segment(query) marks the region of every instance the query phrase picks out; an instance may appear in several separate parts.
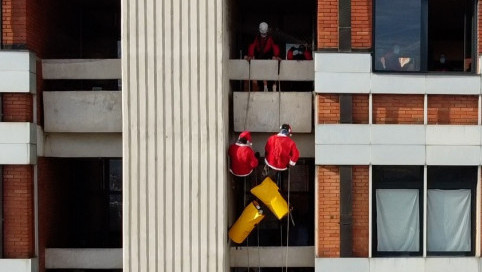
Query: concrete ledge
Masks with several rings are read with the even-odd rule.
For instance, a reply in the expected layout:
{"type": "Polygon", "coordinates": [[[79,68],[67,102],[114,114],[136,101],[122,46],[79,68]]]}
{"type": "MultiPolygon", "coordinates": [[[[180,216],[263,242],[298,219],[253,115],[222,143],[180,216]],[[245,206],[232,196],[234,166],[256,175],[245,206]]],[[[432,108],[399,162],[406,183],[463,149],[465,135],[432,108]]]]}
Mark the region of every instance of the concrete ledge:
{"type": "Polygon", "coordinates": [[[45,251],[45,264],[47,269],[123,269],[122,248],[105,248],[99,249],[95,248],[91,249],[87,248],[47,248],[45,251]]]}
{"type": "Polygon", "coordinates": [[[80,157],[122,157],[122,133],[49,133],[44,136],[45,140],[43,146],[43,155],[47,157],[69,157],[73,158],[80,157]]]}
{"type": "Polygon", "coordinates": [[[34,53],[27,51],[10,51],[0,51],[0,92],[17,93],[36,93],[36,57],[34,53]]]}
{"type": "Polygon", "coordinates": [[[121,59],[50,59],[42,61],[42,73],[43,79],[121,79],[121,59]]]}
{"type": "MultiPolygon", "coordinates": [[[[266,267],[284,267],[286,264],[286,247],[260,247],[258,252],[258,247],[231,247],[229,252],[231,261],[230,264],[231,267],[259,267],[257,266],[266,267]]],[[[289,247],[288,254],[289,257],[288,262],[288,267],[314,267],[314,247],[310,246],[304,247],[289,247]]]]}
{"type": "Polygon", "coordinates": [[[37,157],[37,150],[36,146],[37,140],[36,125],[25,122],[0,122],[0,164],[8,165],[29,164],[35,164],[37,157]]]}
{"type": "Polygon", "coordinates": [[[408,271],[413,272],[451,272],[455,271],[474,272],[480,272],[479,266],[480,260],[478,257],[437,257],[429,258],[414,257],[410,258],[315,258],[315,272],[388,272],[404,272],[408,271]]]}
{"type": "Polygon", "coordinates": [[[44,102],[44,128],[45,132],[122,132],[122,94],[118,91],[63,91],[59,92],[43,92],[44,102]]]}
{"type": "Polygon", "coordinates": [[[312,93],[304,92],[245,92],[233,92],[233,111],[234,131],[239,132],[244,130],[248,130],[252,132],[278,132],[281,124],[288,123],[292,126],[293,132],[300,133],[311,133],[312,129],[312,93]]]}
{"type": "Polygon", "coordinates": [[[38,270],[38,259],[34,258],[32,259],[0,259],[0,271],[11,272],[37,272],[38,270]]]}
{"type": "Polygon", "coordinates": [[[293,81],[314,81],[314,61],[301,61],[283,60],[279,62],[276,60],[252,60],[249,62],[246,60],[241,60],[231,59],[228,63],[228,75],[230,80],[270,80],[293,81]]]}

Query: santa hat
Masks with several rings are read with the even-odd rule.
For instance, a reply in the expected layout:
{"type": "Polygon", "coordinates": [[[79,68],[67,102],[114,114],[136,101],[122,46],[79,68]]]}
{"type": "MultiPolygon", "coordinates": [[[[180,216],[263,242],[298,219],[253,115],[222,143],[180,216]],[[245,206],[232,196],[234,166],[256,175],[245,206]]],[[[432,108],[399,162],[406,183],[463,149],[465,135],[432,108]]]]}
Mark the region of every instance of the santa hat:
{"type": "Polygon", "coordinates": [[[245,138],[247,141],[251,142],[252,140],[251,135],[249,131],[244,131],[241,133],[240,134],[238,138],[239,139],[245,138]]]}

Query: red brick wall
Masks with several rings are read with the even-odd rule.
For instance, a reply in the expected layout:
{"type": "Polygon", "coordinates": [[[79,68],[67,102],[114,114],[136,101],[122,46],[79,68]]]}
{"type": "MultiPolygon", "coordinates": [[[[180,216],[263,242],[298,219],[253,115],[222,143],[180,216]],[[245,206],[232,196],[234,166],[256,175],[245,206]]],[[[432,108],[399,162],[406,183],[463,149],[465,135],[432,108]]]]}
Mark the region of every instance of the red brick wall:
{"type": "Polygon", "coordinates": [[[13,45],[25,45],[27,41],[27,33],[26,31],[27,27],[26,0],[2,0],[3,16],[3,42],[7,47],[13,45]]]}
{"type": "Polygon", "coordinates": [[[318,0],[318,22],[317,26],[318,32],[318,49],[338,49],[338,0],[318,0]]]}
{"type": "Polygon", "coordinates": [[[352,48],[359,49],[370,49],[372,45],[372,0],[352,0],[351,12],[352,12],[351,18],[352,30],[352,48]]]}
{"type": "Polygon", "coordinates": [[[368,124],[369,120],[369,96],[366,94],[353,94],[352,99],[352,118],[353,123],[358,124],[368,124]]]}
{"type": "Polygon", "coordinates": [[[379,95],[373,95],[373,123],[378,124],[423,124],[424,114],[424,95],[379,95]]]}
{"type": "Polygon", "coordinates": [[[427,112],[428,124],[441,124],[464,125],[477,125],[478,121],[478,96],[462,95],[429,95],[428,98],[427,112]]]}
{"type": "Polygon", "coordinates": [[[31,94],[19,93],[4,93],[2,97],[3,117],[2,121],[7,122],[33,122],[33,99],[31,94]]]}
{"type": "Polygon", "coordinates": [[[340,176],[338,166],[317,166],[318,186],[318,213],[317,217],[318,223],[318,242],[317,257],[340,257],[340,220],[339,216],[340,212],[340,176]]]}
{"type": "Polygon", "coordinates": [[[339,94],[317,94],[318,116],[318,124],[336,124],[340,122],[340,109],[339,94]]]}
{"type": "Polygon", "coordinates": [[[368,257],[369,241],[369,170],[368,166],[353,166],[352,176],[353,174],[353,201],[352,205],[353,223],[353,257],[368,257]]]}
{"type": "Polygon", "coordinates": [[[4,258],[29,258],[34,256],[34,234],[33,189],[33,166],[29,165],[6,165],[3,167],[4,221],[4,258]]]}

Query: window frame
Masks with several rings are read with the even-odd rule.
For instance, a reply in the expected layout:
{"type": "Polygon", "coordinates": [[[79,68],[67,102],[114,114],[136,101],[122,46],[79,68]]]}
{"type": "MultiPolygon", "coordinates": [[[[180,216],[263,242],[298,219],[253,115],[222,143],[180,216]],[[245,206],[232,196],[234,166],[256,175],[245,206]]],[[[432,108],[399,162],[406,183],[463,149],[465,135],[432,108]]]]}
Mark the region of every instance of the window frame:
{"type": "Polygon", "coordinates": [[[470,210],[471,224],[471,228],[470,232],[471,238],[471,251],[429,251],[427,247],[426,256],[475,256],[476,230],[476,214],[477,206],[476,208],[478,173],[478,166],[427,166],[427,190],[434,189],[450,190],[463,189],[471,189],[471,206],[470,210]],[[431,177],[436,177],[433,179],[448,179],[435,184],[435,181],[431,180],[431,177]],[[457,177],[456,182],[452,182],[457,177]],[[454,170],[458,170],[460,172],[455,172],[454,170]]]}
{"type": "Polygon", "coordinates": [[[421,0],[420,19],[421,19],[420,34],[420,59],[425,61],[420,62],[420,71],[403,71],[377,70],[376,67],[375,45],[377,29],[376,31],[376,24],[377,0],[374,0],[372,7],[372,38],[371,59],[372,71],[373,73],[402,74],[423,74],[428,73],[436,75],[471,75],[476,74],[479,65],[478,60],[477,46],[478,12],[477,1],[471,0],[466,0],[467,2],[471,2],[472,16],[471,25],[472,29],[471,34],[472,38],[470,43],[471,47],[471,59],[472,63],[470,71],[446,71],[442,72],[438,71],[432,71],[428,70],[428,28],[429,7],[428,0],[421,0]]]}
{"type": "Polygon", "coordinates": [[[372,220],[372,256],[376,257],[403,256],[423,256],[423,247],[424,235],[423,228],[424,208],[423,210],[424,197],[423,166],[372,166],[372,220]],[[378,251],[377,248],[378,243],[377,226],[377,216],[376,191],[378,189],[415,189],[419,190],[419,246],[419,251],[378,251]],[[410,170],[414,173],[418,172],[416,176],[411,180],[407,180],[402,183],[398,180],[384,181],[384,174],[388,171],[396,169],[397,168],[410,170]]]}

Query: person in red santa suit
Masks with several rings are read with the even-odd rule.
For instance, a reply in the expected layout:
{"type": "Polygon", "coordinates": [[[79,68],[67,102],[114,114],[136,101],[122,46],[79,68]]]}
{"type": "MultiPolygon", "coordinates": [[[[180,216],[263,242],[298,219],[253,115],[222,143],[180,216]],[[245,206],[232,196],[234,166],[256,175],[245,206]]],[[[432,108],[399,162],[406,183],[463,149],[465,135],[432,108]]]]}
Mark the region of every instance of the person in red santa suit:
{"type": "Polygon", "coordinates": [[[237,141],[229,147],[228,154],[230,158],[230,171],[234,176],[239,177],[245,177],[251,174],[254,168],[258,167],[258,160],[256,155],[251,146],[252,145],[251,140],[252,140],[251,135],[249,131],[243,131],[239,136],[237,141]]]}
{"type": "Polygon", "coordinates": [[[288,166],[294,166],[298,160],[299,156],[299,151],[297,147],[295,142],[290,138],[292,130],[290,124],[283,124],[280,129],[279,133],[268,138],[265,148],[265,162],[267,166],[276,171],[283,171],[287,170],[288,166]]]}

